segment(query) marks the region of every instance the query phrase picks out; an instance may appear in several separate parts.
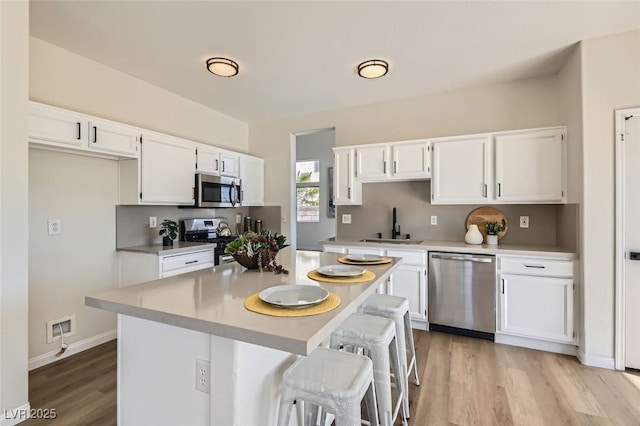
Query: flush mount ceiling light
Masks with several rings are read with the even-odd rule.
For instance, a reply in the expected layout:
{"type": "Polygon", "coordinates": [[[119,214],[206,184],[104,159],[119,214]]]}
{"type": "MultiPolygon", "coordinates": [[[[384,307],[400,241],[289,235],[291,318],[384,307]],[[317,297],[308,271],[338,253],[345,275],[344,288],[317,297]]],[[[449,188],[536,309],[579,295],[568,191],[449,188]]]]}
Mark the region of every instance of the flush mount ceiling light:
{"type": "Polygon", "coordinates": [[[226,58],[220,57],[209,58],[206,62],[207,68],[212,74],[223,77],[230,77],[234,76],[239,73],[239,68],[238,64],[234,61],[226,58]]]}
{"type": "Polygon", "coordinates": [[[388,63],[383,60],[375,59],[377,60],[370,60],[363,62],[359,64],[357,69],[358,75],[364,78],[369,79],[373,79],[381,77],[388,73],[388,63]]]}

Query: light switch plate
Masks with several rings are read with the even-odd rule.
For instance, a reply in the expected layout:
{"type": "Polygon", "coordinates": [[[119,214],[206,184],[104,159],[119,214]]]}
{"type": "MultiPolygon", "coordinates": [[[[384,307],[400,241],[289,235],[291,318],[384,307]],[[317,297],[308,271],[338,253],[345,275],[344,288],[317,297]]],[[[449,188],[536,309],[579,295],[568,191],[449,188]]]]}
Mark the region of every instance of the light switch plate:
{"type": "Polygon", "coordinates": [[[342,224],[351,224],[351,214],[342,214],[342,224]]]}
{"type": "Polygon", "coordinates": [[[520,222],[519,220],[520,228],[529,228],[529,216],[520,216],[520,222]]]}

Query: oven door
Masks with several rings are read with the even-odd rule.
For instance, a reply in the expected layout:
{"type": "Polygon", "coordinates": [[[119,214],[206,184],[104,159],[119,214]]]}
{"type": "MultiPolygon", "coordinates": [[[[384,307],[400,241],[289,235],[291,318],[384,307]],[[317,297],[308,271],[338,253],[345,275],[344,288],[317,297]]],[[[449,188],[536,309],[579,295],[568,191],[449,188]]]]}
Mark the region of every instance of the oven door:
{"type": "Polygon", "coordinates": [[[239,180],[231,178],[218,176],[214,176],[203,174],[196,174],[196,207],[240,207],[239,193],[240,195],[239,180]]]}

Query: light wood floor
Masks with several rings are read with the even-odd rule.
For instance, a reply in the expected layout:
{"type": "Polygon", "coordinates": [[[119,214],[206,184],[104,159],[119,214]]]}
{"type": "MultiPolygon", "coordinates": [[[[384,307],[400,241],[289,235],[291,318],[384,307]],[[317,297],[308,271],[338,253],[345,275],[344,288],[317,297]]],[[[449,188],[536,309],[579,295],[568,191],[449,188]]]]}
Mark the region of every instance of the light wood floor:
{"type": "MultiPolygon", "coordinates": [[[[572,357],[497,344],[479,340],[432,332],[415,331],[421,387],[410,385],[411,425],[640,425],[640,371],[622,372],[586,367],[572,357]]],[[[116,425],[116,345],[114,341],[30,372],[30,400],[32,408],[57,408],[58,417],[55,421],[29,420],[23,425],[116,425]]]]}

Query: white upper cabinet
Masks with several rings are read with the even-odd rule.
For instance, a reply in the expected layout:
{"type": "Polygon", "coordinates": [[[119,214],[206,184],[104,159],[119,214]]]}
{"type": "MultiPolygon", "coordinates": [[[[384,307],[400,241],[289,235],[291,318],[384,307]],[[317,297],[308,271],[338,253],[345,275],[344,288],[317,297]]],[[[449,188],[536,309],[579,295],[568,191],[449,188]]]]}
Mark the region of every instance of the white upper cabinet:
{"type": "Polygon", "coordinates": [[[220,156],[220,149],[209,145],[201,144],[197,144],[197,155],[196,172],[203,173],[219,176],[221,167],[220,156]]]}
{"type": "Polygon", "coordinates": [[[141,133],[139,129],[118,123],[94,118],[89,121],[89,148],[107,153],[123,154],[134,157],[138,155],[139,138],[141,133]]]}
{"type": "Polygon", "coordinates": [[[431,181],[431,192],[432,204],[461,204],[486,203],[492,191],[492,183],[490,173],[491,167],[491,141],[489,136],[467,138],[436,140],[433,144],[433,177],[431,181]]]}
{"type": "Polygon", "coordinates": [[[391,173],[394,178],[405,180],[410,179],[426,179],[430,177],[430,166],[431,162],[430,155],[430,144],[426,141],[417,141],[413,142],[407,142],[391,144],[393,162],[391,173]]]}
{"type": "Polygon", "coordinates": [[[152,133],[142,133],[142,149],[140,165],[141,199],[142,203],[157,204],[194,205],[194,189],[195,179],[194,175],[196,156],[194,144],[188,141],[165,135],[152,133]]]}
{"type": "Polygon", "coordinates": [[[355,177],[362,182],[382,182],[394,180],[416,180],[428,179],[430,175],[431,162],[430,155],[430,144],[426,141],[410,141],[382,144],[356,146],[356,170],[355,177]]]}
{"type": "Polygon", "coordinates": [[[241,180],[241,206],[264,206],[264,160],[260,158],[244,155],[240,155],[239,177],[241,180]]]}
{"type": "Polygon", "coordinates": [[[362,205],[361,183],[356,181],[355,176],[355,150],[352,148],[334,148],[334,205],[362,205]]]}
{"type": "Polygon", "coordinates": [[[67,147],[82,147],[87,145],[87,127],[83,125],[85,119],[82,114],[32,102],[29,103],[29,138],[30,142],[52,145],[59,145],[67,147]]]}
{"type": "Polygon", "coordinates": [[[565,130],[556,128],[523,132],[499,134],[495,136],[496,182],[496,198],[499,202],[508,203],[532,202],[549,203],[560,203],[566,201],[565,188],[565,130]]]}
{"type": "Polygon", "coordinates": [[[232,177],[239,177],[239,162],[240,158],[239,154],[233,152],[227,151],[222,151],[220,155],[220,164],[221,162],[220,171],[220,175],[232,177]]]}
{"type": "Polygon", "coordinates": [[[390,156],[390,149],[388,145],[374,145],[370,146],[359,146],[356,151],[356,176],[360,181],[375,180],[383,180],[390,176],[389,170],[390,156]]]}

